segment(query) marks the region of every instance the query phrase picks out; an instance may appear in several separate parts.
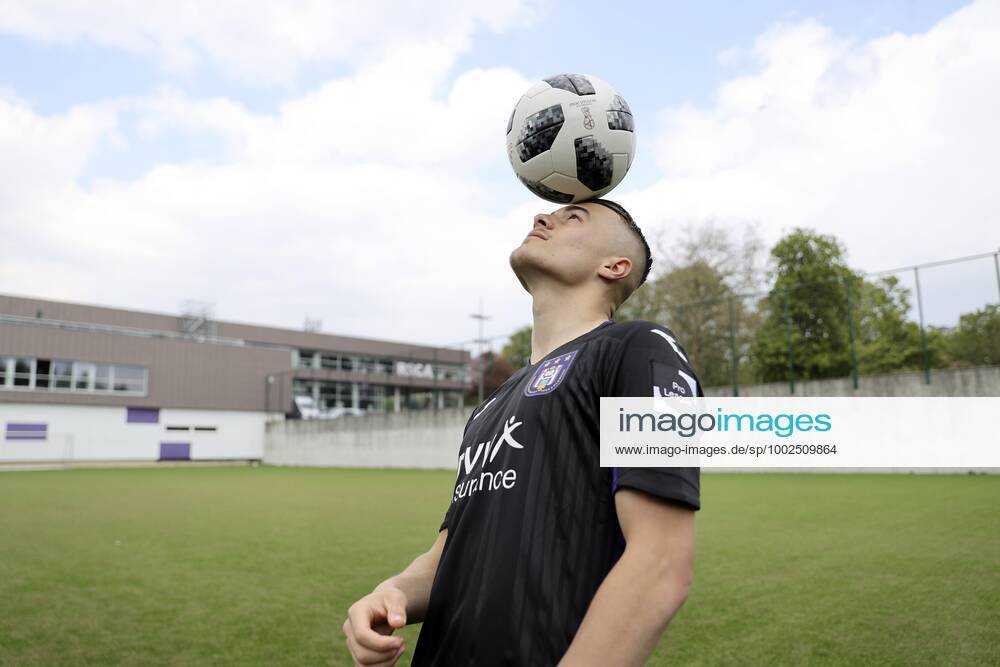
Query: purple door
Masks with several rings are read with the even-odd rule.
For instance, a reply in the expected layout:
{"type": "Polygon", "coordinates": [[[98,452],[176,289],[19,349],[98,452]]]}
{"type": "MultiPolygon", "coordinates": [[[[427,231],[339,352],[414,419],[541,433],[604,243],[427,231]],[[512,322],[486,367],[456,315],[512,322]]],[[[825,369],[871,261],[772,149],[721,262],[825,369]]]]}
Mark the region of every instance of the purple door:
{"type": "Polygon", "coordinates": [[[161,442],[160,447],[160,455],[159,460],[163,461],[172,460],[190,460],[190,443],[168,442],[161,442]]]}

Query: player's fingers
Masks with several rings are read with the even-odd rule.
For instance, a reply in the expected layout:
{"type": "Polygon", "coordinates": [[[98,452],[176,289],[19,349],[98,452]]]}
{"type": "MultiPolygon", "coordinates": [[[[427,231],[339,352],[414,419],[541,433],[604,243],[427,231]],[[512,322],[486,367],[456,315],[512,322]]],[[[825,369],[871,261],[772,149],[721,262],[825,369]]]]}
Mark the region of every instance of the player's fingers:
{"type": "Polygon", "coordinates": [[[355,665],[362,665],[365,667],[371,667],[378,665],[391,664],[394,657],[400,655],[403,649],[383,652],[375,651],[360,646],[353,637],[348,637],[347,642],[348,648],[352,656],[355,665]]]}
{"type": "Polygon", "coordinates": [[[345,643],[350,654],[352,659],[352,665],[358,665],[355,655],[356,649],[356,645],[352,638],[349,634],[345,639],[345,643]]]}
{"type": "Polygon", "coordinates": [[[386,618],[390,625],[395,628],[403,627],[406,623],[406,608],[407,600],[405,594],[397,588],[392,588],[385,591],[383,595],[383,602],[385,606],[387,614],[386,618]]]}
{"type": "Polygon", "coordinates": [[[381,616],[382,612],[373,609],[367,605],[354,606],[349,610],[350,632],[358,647],[375,652],[387,652],[391,655],[400,646],[403,641],[401,637],[380,634],[374,631],[372,626],[375,615],[381,616]]]}
{"type": "Polygon", "coordinates": [[[405,647],[401,646],[390,659],[376,664],[370,665],[366,665],[366,667],[393,667],[399,659],[403,652],[405,647]]]}

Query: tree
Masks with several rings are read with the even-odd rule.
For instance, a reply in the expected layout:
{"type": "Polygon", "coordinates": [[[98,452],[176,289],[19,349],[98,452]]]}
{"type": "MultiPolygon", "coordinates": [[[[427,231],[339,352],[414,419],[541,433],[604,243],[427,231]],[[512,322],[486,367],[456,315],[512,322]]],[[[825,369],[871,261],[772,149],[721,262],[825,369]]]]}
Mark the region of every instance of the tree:
{"type": "Polygon", "coordinates": [[[979,310],[961,315],[958,326],[946,339],[946,346],[956,365],[993,365],[1000,364],[1000,305],[990,304],[979,310]]]}
{"type": "Polygon", "coordinates": [[[703,384],[710,386],[728,383],[731,376],[731,351],[729,329],[729,298],[733,294],[718,271],[701,260],[690,265],[674,268],[655,280],[646,291],[618,313],[616,317],[623,320],[642,319],[664,324],[674,331],[687,353],[690,362],[703,384]]]}
{"type": "MultiPolygon", "coordinates": [[[[856,280],[857,292],[852,291],[852,298],[857,298],[857,305],[852,304],[851,315],[853,319],[858,372],[862,375],[883,373],[902,370],[916,370],[923,367],[923,356],[919,324],[906,318],[910,308],[909,290],[899,285],[898,279],[892,275],[873,281],[856,280]]],[[[943,357],[943,348],[940,336],[929,329],[926,333],[930,365],[938,365],[943,357]]]]}
{"type": "Polygon", "coordinates": [[[471,387],[467,390],[465,398],[466,404],[476,405],[478,401],[478,386],[480,373],[483,373],[483,394],[484,398],[493,392],[507,380],[514,373],[514,369],[508,360],[488,350],[472,360],[470,367],[472,382],[471,387]]]}
{"type": "Polygon", "coordinates": [[[753,360],[759,379],[766,382],[789,379],[789,374],[796,379],[811,379],[847,376],[851,370],[848,321],[848,292],[860,278],[847,266],[843,248],[835,237],[816,233],[805,229],[796,229],[772,247],[774,285],[761,303],[763,321],[753,345],[753,360]]]}
{"type": "MultiPolygon", "coordinates": [[[[804,229],[795,229],[779,241],[771,251],[774,285],[761,303],[762,323],[755,337],[752,354],[758,380],[765,381],[830,378],[850,376],[856,360],[858,374],[922,368],[923,356],[919,326],[906,318],[910,308],[908,291],[893,276],[870,281],[848,267],[843,246],[835,237],[804,229]]],[[[930,362],[935,365],[941,356],[940,338],[927,334],[930,362]]]]}
{"type": "MultiPolygon", "coordinates": [[[[734,363],[738,366],[747,354],[751,333],[756,326],[756,316],[737,293],[755,290],[763,273],[758,266],[761,244],[753,225],[745,225],[740,240],[732,230],[711,221],[687,225],[676,242],[668,245],[661,237],[656,244],[657,251],[654,268],[659,267],[658,275],[634,293],[615,315],[616,320],[645,319],[663,324],[673,330],[686,350],[692,366],[705,386],[722,385],[732,382],[734,363]]],[[[750,373],[741,372],[745,381],[750,373]]]]}
{"type": "Polygon", "coordinates": [[[519,329],[512,334],[502,349],[501,356],[508,361],[514,370],[527,366],[530,362],[532,327],[528,325],[519,329]]]}

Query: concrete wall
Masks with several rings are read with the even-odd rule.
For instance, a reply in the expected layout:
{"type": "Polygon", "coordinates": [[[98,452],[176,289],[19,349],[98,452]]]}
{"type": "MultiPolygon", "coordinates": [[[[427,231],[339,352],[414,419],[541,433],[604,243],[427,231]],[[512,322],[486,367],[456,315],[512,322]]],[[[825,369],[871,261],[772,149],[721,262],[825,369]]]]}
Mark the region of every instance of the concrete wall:
{"type": "Polygon", "coordinates": [[[361,416],[347,416],[332,420],[302,420],[268,423],[265,440],[263,460],[265,464],[307,466],[421,468],[455,469],[463,433],[470,411],[462,407],[435,411],[417,411],[361,416]]]}
{"type": "Polygon", "coordinates": [[[245,460],[263,458],[265,416],[264,412],[175,409],[161,409],[155,423],[128,423],[126,407],[72,406],[37,404],[0,404],[0,462],[69,461],[155,461],[160,458],[160,443],[189,443],[191,460],[245,460]],[[19,439],[11,435],[9,426],[15,424],[45,425],[45,438],[37,440],[19,439]],[[168,430],[172,427],[215,427],[216,431],[168,430]]]}
{"type": "MultiPolygon", "coordinates": [[[[463,432],[470,413],[467,409],[444,410],[342,418],[330,421],[321,420],[274,422],[268,425],[265,439],[263,460],[266,464],[349,467],[434,468],[455,470],[463,432]]],[[[931,385],[925,385],[923,374],[904,374],[859,378],[859,391],[853,391],[850,378],[844,379],[796,383],[796,395],[805,396],[914,396],[929,395],[958,396],[1000,396],[1000,366],[933,372],[931,385]]],[[[741,387],[741,396],[773,396],[788,395],[788,383],[774,383],[741,387]]],[[[731,387],[706,388],[706,394],[717,396],[731,395],[731,387]]],[[[865,469],[869,472],[910,472],[910,469],[883,469],[865,469]]],[[[920,469],[919,472],[960,472],[955,469],[920,469]]],[[[727,469],[727,471],[766,472],[761,469],[727,469]]],[[[857,470],[840,470],[824,469],[823,472],[861,472],[857,470]]],[[[985,472],[997,472],[993,469],[976,469],[985,472]]]]}
{"type": "MultiPolygon", "coordinates": [[[[931,384],[926,384],[923,372],[879,375],[858,378],[858,389],[854,391],[851,377],[795,383],[795,396],[1000,396],[1000,365],[961,369],[931,370],[931,384]]],[[[788,381],[764,384],[740,385],[739,396],[790,396],[788,381]]],[[[707,396],[732,396],[732,386],[705,388],[707,396]]]]}

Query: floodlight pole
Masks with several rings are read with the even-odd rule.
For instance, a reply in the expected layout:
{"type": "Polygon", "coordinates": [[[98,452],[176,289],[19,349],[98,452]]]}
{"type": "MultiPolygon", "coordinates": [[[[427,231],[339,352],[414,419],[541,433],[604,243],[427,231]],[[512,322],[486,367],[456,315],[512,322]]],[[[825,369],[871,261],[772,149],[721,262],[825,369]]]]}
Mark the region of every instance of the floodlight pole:
{"type": "Polygon", "coordinates": [[[919,267],[915,266],[913,270],[914,272],[915,288],[918,308],[922,355],[925,384],[930,384],[931,380],[926,332],[925,328],[921,289],[919,275],[919,267]]]}
{"type": "Polygon", "coordinates": [[[486,342],[483,336],[483,326],[484,320],[491,319],[491,317],[483,313],[483,302],[480,296],[479,303],[478,312],[470,314],[472,318],[478,320],[478,335],[476,342],[478,345],[478,356],[482,365],[480,370],[478,382],[478,404],[481,404],[483,400],[484,388],[485,364],[482,364],[483,347],[486,342]]]}

